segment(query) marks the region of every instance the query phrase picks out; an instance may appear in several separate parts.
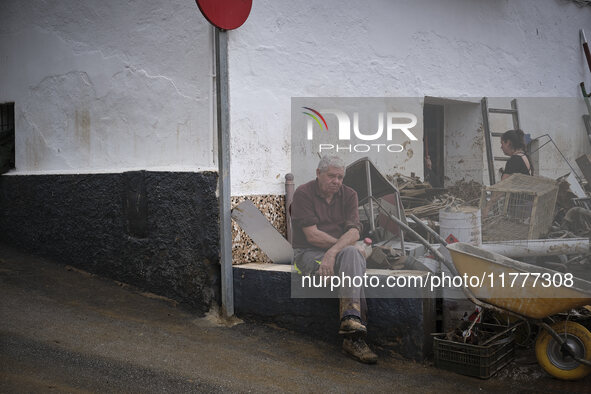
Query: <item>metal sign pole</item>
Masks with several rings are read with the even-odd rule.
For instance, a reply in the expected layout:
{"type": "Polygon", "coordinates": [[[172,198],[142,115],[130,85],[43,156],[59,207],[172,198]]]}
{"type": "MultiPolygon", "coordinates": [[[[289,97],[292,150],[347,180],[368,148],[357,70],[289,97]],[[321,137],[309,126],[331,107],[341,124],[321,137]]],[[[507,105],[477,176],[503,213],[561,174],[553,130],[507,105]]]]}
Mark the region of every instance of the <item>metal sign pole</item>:
{"type": "Polygon", "coordinates": [[[216,27],[215,32],[216,74],[217,118],[219,193],[219,216],[220,250],[222,305],[222,312],[225,317],[234,316],[233,277],[231,245],[232,241],[231,226],[231,193],[230,170],[230,139],[229,116],[228,73],[228,32],[216,27]]]}

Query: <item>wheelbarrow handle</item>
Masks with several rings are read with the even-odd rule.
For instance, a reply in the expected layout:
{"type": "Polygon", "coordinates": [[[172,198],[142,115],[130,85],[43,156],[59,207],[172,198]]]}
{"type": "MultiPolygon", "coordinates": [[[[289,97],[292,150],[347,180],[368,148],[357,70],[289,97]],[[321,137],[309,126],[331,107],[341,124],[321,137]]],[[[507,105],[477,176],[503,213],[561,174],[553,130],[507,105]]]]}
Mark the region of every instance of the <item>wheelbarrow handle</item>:
{"type": "Polygon", "coordinates": [[[420,219],[413,214],[409,214],[409,217],[413,219],[418,225],[424,229],[436,239],[444,246],[447,246],[448,243],[438,234],[432,229],[428,226],[420,219]]]}
{"type": "Polygon", "coordinates": [[[435,257],[439,261],[445,265],[454,275],[458,275],[457,271],[454,266],[452,262],[448,260],[426,240],[419,234],[411,228],[405,223],[401,220],[388,212],[377,200],[374,200],[380,209],[392,220],[396,223],[406,232],[410,234],[427,248],[435,257]]]}
{"type": "MultiPolygon", "coordinates": [[[[453,263],[447,259],[426,240],[419,234],[398,218],[393,215],[382,206],[376,198],[374,201],[382,212],[401,227],[403,230],[411,235],[421,243],[432,253],[435,258],[446,266],[454,276],[460,276],[453,263]]],[[[511,311],[505,310],[494,305],[478,300],[469,288],[463,285],[461,289],[465,296],[473,303],[478,306],[509,315],[514,316],[520,319],[524,317],[511,311]]]]}

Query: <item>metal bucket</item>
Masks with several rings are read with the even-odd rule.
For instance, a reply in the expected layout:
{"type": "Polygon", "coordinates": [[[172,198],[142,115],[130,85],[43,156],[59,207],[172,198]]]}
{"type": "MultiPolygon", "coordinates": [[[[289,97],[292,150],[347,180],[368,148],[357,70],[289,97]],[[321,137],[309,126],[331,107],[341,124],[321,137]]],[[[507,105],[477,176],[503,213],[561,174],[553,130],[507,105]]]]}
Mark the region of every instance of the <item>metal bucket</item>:
{"type": "Polygon", "coordinates": [[[440,230],[440,234],[448,243],[461,242],[469,243],[473,245],[479,245],[482,243],[481,226],[481,212],[479,208],[473,207],[449,207],[439,211],[440,230]]]}

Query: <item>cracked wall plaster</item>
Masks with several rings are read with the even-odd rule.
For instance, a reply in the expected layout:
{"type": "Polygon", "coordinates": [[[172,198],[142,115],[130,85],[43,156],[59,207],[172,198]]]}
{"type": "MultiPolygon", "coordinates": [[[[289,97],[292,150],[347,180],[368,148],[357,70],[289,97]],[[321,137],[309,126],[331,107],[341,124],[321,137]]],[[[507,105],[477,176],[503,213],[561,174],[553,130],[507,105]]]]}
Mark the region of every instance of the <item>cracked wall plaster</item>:
{"type": "Polygon", "coordinates": [[[4,1],[0,24],[0,51],[3,55],[3,72],[0,76],[0,101],[14,101],[16,120],[16,173],[115,172],[131,168],[178,170],[210,169],[214,168],[211,90],[212,78],[212,31],[194,3],[179,0],[173,1],[150,0],[144,1],[36,1],[20,2],[4,1]]]}
{"type": "MultiPolygon", "coordinates": [[[[586,111],[577,85],[584,80],[590,87],[591,79],[579,41],[579,29],[591,24],[591,8],[554,0],[488,1],[455,0],[437,1],[415,0],[375,0],[362,2],[351,0],[331,0],[312,2],[259,0],[254,2],[250,17],[240,29],[230,33],[230,77],[233,159],[233,189],[245,194],[284,193],[283,178],[275,179],[272,174],[291,172],[291,154],[284,149],[291,136],[290,97],[484,97],[530,97],[549,98],[540,108],[524,98],[522,108],[522,127],[536,136],[548,132],[562,142],[570,161],[590,150],[581,116],[586,111]]],[[[409,175],[411,171],[422,175],[422,143],[412,145],[414,161],[404,162],[406,155],[394,158],[383,168],[397,168],[409,175]]],[[[468,151],[462,171],[464,176],[488,178],[481,152],[468,151]]],[[[550,177],[568,167],[562,159],[549,151],[542,164],[542,173],[550,177]]],[[[494,119],[491,123],[501,131],[506,130],[503,120],[494,119]]],[[[459,162],[462,152],[456,150],[450,153],[459,162]]],[[[472,142],[478,133],[476,128],[467,135],[472,142]]],[[[509,105],[509,100],[500,100],[502,108],[509,105]]]]}

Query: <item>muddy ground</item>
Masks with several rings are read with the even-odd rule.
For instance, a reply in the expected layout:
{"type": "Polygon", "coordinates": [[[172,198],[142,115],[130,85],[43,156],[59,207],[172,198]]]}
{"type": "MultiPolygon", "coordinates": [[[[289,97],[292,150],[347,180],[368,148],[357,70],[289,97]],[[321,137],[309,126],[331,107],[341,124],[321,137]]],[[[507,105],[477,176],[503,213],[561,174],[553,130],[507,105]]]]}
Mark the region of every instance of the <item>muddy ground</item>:
{"type": "Polygon", "coordinates": [[[536,365],[533,351],[521,353],[518,360],[489,380],[480,380],[436,369],[429,362],[422,364],[406,360],[395,354],[380,352],[380,362],[374,366],[362,365],[342,355],[338,342],[326,342],[253,322],[226,324],[212,314],[204,318],[197,317],[171,301],[49,261],[0,246],[0,392],[143,392],[304,392],[435,392],[442,393],[477,392],[591,392],[591,376],[579,382],[564,382],[549,377],[536,365]]]}

